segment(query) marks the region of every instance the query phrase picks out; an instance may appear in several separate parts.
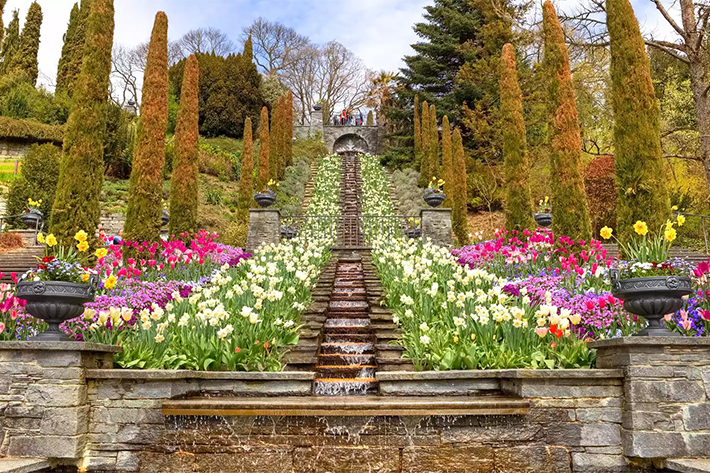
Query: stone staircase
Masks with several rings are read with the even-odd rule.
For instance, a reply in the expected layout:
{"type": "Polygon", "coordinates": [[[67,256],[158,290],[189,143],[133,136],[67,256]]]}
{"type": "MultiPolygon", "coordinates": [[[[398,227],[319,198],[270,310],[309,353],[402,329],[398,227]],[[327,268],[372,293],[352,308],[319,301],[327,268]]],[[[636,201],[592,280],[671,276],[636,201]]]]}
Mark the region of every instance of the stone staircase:
{"type": "Polygon", "coordinates": [[[313,186],[314,177],[315,177],[318,171],[318,160],[315,159],[310,162],[310,178],[306,185],[305,189],[304,198],[301,207],[301,211],[305,214],[313,194],[314,187],[313,186]]]}
{"type": "Polygon", "coordinates": [[[11,273],[17,273],[18,278],[22,274],[36,266],[37,262],[37,257],[43,256],[44,246],[31,246],[24,248],[10,251],[6,253],[0,254],[0,272],[4,273],[0,282],[5,283],[12,283],[11,277],[11,273]]]}

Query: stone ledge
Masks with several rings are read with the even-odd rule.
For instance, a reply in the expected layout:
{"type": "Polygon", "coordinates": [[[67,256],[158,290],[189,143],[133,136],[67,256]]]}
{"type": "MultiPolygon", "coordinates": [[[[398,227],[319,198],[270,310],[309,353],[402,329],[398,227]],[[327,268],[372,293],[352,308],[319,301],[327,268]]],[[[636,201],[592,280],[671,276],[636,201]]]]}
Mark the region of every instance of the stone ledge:
{"type": "Polygon", "coordinates": [[[272,372],[217,372],[182,370],[132,370],[110,369],[87,369],[86,374],[86,379],[114,379],[137,380],[149,380],[153,381],[191,379],[222,380],[267,381],[310,381],[316,378],[316,372],[300,372],[296,371],[272,372]]]}
{"type": "Polygon", "coordinates": [[[516,370],[471,370],[404,372],[379,372],[375,374],[378,381],[418,381],[472,379],[483,379],[487,378],[502,379],[543,379],[558,380],[571,379],[575,380],[594,379],[605,379],[624,378],[623,371],[618,369],[572,369],[550,370],[520,369],[516,370]]]}
{"type": "Polygon", "coordinates": [[[48,469],[51,465],[46,459],[24,458],[0,458],[0,473],[30,473],[42,471],[48,469]]]}
{"type": "Polygon", "coordinates": [[[710,338],[696,337],[624,337],[618,338],[594,341],[587,344],[591,348],[630,347],[646,346],[669,347],[710,347],[710,338]]]}
{"type": "Polygon", "coordinates": [[[710,459],[670,459],[665,462],[666,468],[672,471],[680,473],[710,473],[710,459]]]}
{"type": "Polygon", "coordinates": [[[122,347],[94,343],[76,342],[44,342],[22,341],[12,342],[6,341],[0,343],[0,350],[45,351],[62,351],[85,352],[112,353],[121,353],[122,347]]]}

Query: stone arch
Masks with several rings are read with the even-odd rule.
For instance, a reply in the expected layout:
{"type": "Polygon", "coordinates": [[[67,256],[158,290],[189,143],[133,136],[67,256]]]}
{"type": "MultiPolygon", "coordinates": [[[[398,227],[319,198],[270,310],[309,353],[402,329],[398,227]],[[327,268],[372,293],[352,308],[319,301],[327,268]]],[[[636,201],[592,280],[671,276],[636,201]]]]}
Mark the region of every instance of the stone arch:
{"type": "Polygon", "coordinates": [[[348,152],[369,153],[370,147],[366,139],[359,135],[354,133],[349,133],[341,136],[336,139],[333,145],[333,152],[335,153],[348,152]]]}

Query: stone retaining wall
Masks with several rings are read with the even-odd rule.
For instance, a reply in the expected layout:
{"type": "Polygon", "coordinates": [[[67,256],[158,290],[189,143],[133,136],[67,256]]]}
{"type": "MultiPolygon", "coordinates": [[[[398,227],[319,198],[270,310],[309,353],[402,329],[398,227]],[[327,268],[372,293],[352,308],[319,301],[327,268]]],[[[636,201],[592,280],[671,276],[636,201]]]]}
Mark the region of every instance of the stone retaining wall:
{"type": "Polygon", "coordinates": [[[407,402],[408,396],[428,396],[439,401],[464,396],[469,400],[525,400],[530,411],[494,411],[486,415],[408,415],[404,412],[385,415],[339,415],[337,398],[333,400],[331,415],[260,415],[258,409],[242,411],[240,416],[227,416],[218,410],[204,415],[164,415],[163,402],[171,399],[224,397],[274,397],[261,403],[269,408],[281,406],[277,396],[295,396],[309,400],[314,372],[261,373],[117,370],[108,368],[115,347],[76,343],[0,342],[0,456],[30,456],[78,466],[82,471],[99,472],[310,472],[553,472],[629,472],[662,465],[665,459],[684,456],[708,457],[708,415],[710,376],[710,339],[631,339],[596,342],[601,370],[504,370],[437,372],[377,372],[381,394],[407,402]]]}
{"type": "Polygon", "coordinates": [[[12,141],[4,140],[0,139],[0,159],[19,159],[25,156],[30,149],[33,143],[24,142],[16,141],[12,141]]]}

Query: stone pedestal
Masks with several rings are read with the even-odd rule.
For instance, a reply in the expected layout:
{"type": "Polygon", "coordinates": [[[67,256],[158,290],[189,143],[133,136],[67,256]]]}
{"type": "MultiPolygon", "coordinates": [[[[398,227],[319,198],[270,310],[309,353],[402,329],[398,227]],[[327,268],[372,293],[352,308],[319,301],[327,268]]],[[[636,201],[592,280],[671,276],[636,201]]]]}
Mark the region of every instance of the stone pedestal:
{"type": "Polygon", "coordinates": [[[96,368],[112,368],[113,353],[120,351],[121,347],[75,342],[0,342],[0,456],[27,457],[39,457],[69,461],[80,461],[86,444],[89,421],[89,404],[87,396],[86,370],[96,368]]]}
{"type": "Polygon", "coordinates": [[[310,136],[312,138],[319,136],[323,136],[324,129],[323,116],[323,112],[321,108],[311,111],[310,136]]]}
{"type": "Polygon", "coordinates": [[[35,229],[29,230],[25,229],[23,230],[11,230],[7,233],[15,233],[21,236],[25,246],[28,247],[37,245],[37,234],[39,230],[33,230],[35,229]]]}
{"type": "Polygon", "coordinates": [[[452,234],[451,209],[447,208],[425,208],[420,211],[421,222],[422,238],[425,241],[428,237],[433,243],[442,246],[451,246],[453,239],[452,234]]]}
{"type": "Polygon", "coordinates": [[[252,252],[265,244],[278,244],[281,238],[280,227],[280,211],[277,209],[264,209],[256,208],[250,210],[250,216],[248,233],[246,246],[248,251],[252,252]]]}
{"type": "Polygon", "coordinates": [[[628,337],[617,339],[597,341],[589,345],[597,349],[597,368],[616,368],[624,370],[624,402],[622,416],[622,440],[624,455],[631,458],[662,460],[669,458],[710,457],[710,338],[638,337],[628,337]]]}

